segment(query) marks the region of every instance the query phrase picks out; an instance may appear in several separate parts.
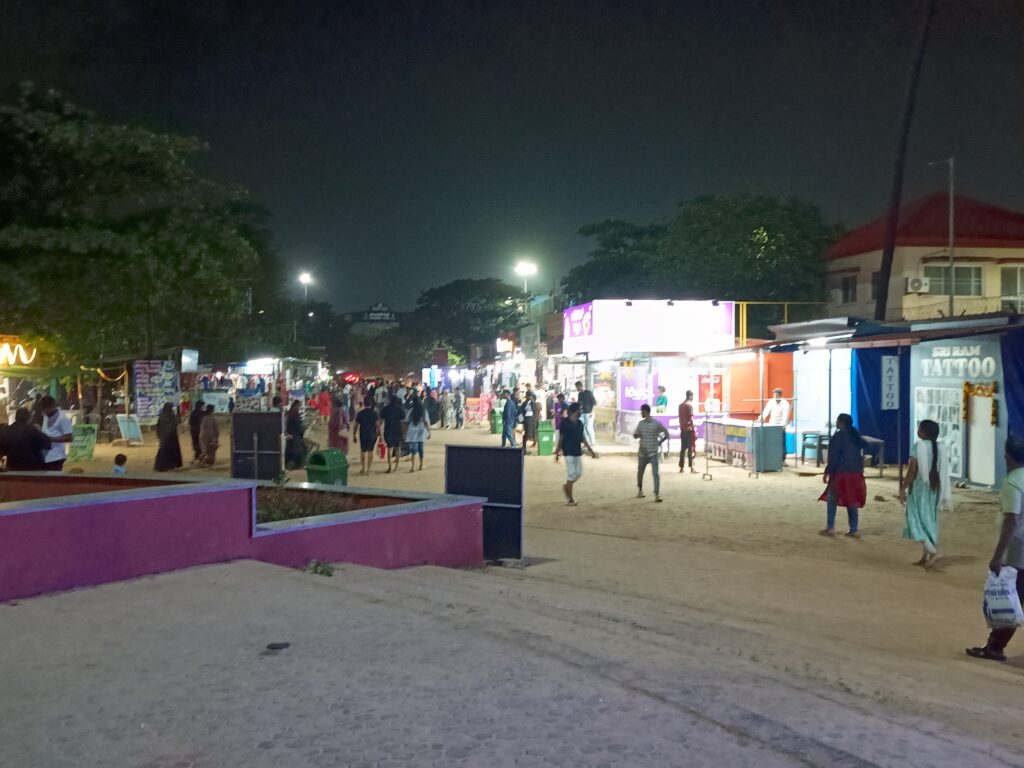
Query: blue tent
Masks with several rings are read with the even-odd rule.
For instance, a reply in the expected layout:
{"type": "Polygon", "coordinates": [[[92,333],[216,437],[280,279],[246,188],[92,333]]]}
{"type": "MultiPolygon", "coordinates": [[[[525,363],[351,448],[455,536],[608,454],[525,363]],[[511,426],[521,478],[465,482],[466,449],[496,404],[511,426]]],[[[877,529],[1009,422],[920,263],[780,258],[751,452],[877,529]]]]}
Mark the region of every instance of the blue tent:
{"type": "Polygon", "coordinates": [[[855,424],[862,434],[882,439],[885,444],[886,464],[906,463],[908,459],[911,410],[910,387],[910,349],[895,347],[879,348],[855,348],[852,355],[851,372],[851,414],[855,424]],[[882,356],[900,356],[900,381],[899,385],[900,409],[896,411],[881,411],[882,356]]]}

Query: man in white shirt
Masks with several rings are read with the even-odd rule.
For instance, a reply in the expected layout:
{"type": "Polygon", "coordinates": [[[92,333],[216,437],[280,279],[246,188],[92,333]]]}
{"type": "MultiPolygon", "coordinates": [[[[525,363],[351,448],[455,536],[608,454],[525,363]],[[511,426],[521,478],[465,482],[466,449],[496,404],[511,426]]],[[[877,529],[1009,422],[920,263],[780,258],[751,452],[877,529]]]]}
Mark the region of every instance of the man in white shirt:
{"type": "Polygon", "coordinates": [[[787,399],[783,399],[783,391],[780,387],[773,390],[774,398],[768,402],[763,412],[762,417],[765,425],[786,427],[789,423],[791,412],[791,406],[787,399]]]}
{"type": "Polygon", "coordinates": [[[773,391],[774,398],[768,402],[762,414],[763,423],[767,426],[780,426],[783,428],[782,437],[782,454],[784,458],[787,455],[786,444],[786,436],[785,429],[788,425],[791,413],[791,406],[788,400],[783,398],[783,392],[782,388],[776,387],[773,391]]]}
{"type": "MultiPolygon", "coordinates": [[[[989,567],[997,576],[1005,565],[1017,569],[1016,588],[1019,597],[1024,601],[1024,441],[1011,436],[1006,440],[1005,455],[1007,474],[1000,493],[999,536],[989,567]]],[[[972,657],[1005,662],[1005,647],[1015,634],[1014,627],[992,629],[985,646],[966,649],[966,653],[972,657]]]]}
{"type": "Polygon", "coordinates": [[[44,434],[50,438],[51,446],[44,458],[46,470],[61,472],[66,459],[66,445],[72,441],[72,426],[70,418],[59,409],[54,398],[47,394],[40,401],[40,409],[43,414],[43,422],[41,428],[44,434]]]}

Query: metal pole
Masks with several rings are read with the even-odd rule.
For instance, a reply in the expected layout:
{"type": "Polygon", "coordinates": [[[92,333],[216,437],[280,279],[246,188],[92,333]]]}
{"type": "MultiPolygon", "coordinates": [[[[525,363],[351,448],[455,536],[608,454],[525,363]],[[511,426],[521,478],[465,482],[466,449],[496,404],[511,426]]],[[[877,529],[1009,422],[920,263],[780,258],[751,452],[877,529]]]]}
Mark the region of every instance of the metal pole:
{"type": "MultiPolygon", "coordinates": [[[[904,470],[902,460],[902,424],[901,411],[904,398],[900,394],[898,398],[897,417],[897,458],[899,481],[899,488],[902,488],[904,479],[904,470]]],[[[897,346],[898,371],[902,371],[901,359],[903,346],[897,346]]],[[[902,373],[900,373],[901,380],[900,381],[902,390],[902,373]]]]}
{"type": "Polygon", "coordinates": [[[949,165],[948,218],[948,245],[949,259],[948,264],[950,285],[949,306],[949,316],[953,318],[955,311],[955,291],[954,268],[955,228],[955,161],[951,156],[948,160],[949,165]]]}
{"type": "Polygon", "coordinates": [[[832,418],[832,349],[828,349],[828,379],[827,384],[828,388],[827,409],[827,432],[831,434],[833,425],[832,418]]]}

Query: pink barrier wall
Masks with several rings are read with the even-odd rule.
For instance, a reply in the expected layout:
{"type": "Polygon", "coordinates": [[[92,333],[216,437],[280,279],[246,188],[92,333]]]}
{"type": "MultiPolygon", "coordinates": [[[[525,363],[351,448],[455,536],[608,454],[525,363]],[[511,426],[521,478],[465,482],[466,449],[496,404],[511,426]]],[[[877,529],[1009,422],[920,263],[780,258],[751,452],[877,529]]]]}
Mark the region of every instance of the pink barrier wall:
{"type": "Polygon", "coordinates": [[[312,559],[330,562],[346,562],[382,568],[394,568],[425,564],[455,567],[481,564],[483,557],[482,507],[478,504],[463,504],[424,512],[389,516],[374,519],[269,533],[259,532],[252,541],[252,558],[285,566],[303,567],[312,559]]]}
{"type": "MultiPolygon", "coordinates": [[[[425,501],[400,500],[407,509],[377,507],[312,525],[253,530],[253,485],[216,483],[208,484],[179,484],[172,488],[137,488],[94,496],[61,497],[0,505],[0,601],[121,580],[199,565],[249,558],[292,567],[303,567],[312,559],[394,568],[428,563],[453,567],[476,566],[483,562],[482,507],[478,500],[461,497],[439,497],[425,501]]],[[[53,477],[52,485],[61,485],[61,479],[53,477]]],[[[14,477],[0,481],[0,489],[14,477]]]]}
{"type": "Polygon", "coordinates": [[[103,500],[59,508],[13,514],[0,512],[0,600],[15,598],[126,579],[203,564],[222,562],[246,556],[250,539],[252,488],[241,488],[224,491],[120,501],[103,500]]]}

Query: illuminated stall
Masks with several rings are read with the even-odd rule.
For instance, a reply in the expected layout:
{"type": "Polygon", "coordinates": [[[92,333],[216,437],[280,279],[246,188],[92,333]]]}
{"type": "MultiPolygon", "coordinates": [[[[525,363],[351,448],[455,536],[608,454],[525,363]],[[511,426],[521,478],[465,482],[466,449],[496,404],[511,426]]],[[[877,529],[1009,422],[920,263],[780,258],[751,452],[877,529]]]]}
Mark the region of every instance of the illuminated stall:
{"type": "Polygon", "coordinates": [[[709,369],[696,363],[695,359],[706,352],[729,348],[735,345],[734,303],[730,302],[657,300],[597,300],[563,310],[563,355],[594,393],[598,403],[594,413],[598,437],[631,444],[642,404],[649,404],[655,412],[654,416],[667,427],[673,440],[679,440],[678,407],[689,389],[695,393],[695,414],[699,433],[709,409],[719,409],[722,401],[721,382],[709,369]],[[668,406],[660,409],[656,403],[661,393],[668,400],[668,406]]]}

